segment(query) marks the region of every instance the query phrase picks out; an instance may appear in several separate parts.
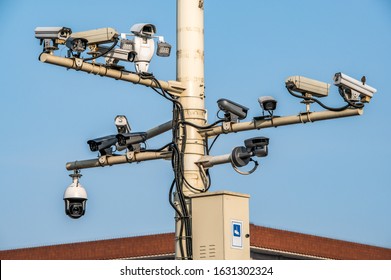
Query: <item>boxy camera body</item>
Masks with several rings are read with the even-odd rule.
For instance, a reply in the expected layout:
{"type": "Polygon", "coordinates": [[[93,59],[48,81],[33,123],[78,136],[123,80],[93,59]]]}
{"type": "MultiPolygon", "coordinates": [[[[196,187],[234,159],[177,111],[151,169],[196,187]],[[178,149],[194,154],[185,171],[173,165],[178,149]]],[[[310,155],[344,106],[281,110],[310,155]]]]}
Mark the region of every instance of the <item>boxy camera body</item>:
{"type": "Polygon", "coordinates": [[[276,100],[271,96],[263,96],[258,98],[258,101],[261,107],[264,111],[273,111],[276,109],[277,105],[277,100],[276,100]]]}
{"type": "Polygon", "coordinates": [[[369,103],[374,94],[377,90],[370,86],[365,84],[365,82],[359,81],[345,74],[339,72],[334,75],[333,81],[334,79],[334,84],[340,88],[347,94],[350,101],[357,101],[359,100],[364,103],[369,103]]]}
{"type": "Polygon", "coordinates": [[[301,76],[291,76],[286,79],[286,86],[290,89],[294,91],[299,92],[303,94],[309,94],[316,97],[320,98],[328,96],[329,90],[330,88],[330,84],[319,81],[301,76]]]}
{"type": "Polygon", "coordinates": [[[35,30],[35,37],[42,40],[45,39],[50,39],[54,40],[57,39],[65,41],[72,34],[72,30],[70,28],[64,27],[37,27],[35,30]]]}
{"type": "Polygon", "coordinates": [[[255,138],[246,139],[244,143],[247,149],[247,151],[258,157],[266,157],[268,154],[268,152],[269,138],[265,137],[253,137],[255,138]]]}
{"type": "Polygon", "coordinates": [[[222,98],[224,99],[219,99],[217,102],[219,109],[223,111],[226,115],[227,117],[231,118],[231,121],[236,122],[237,120],[241,120],[246,118],[248,110],[250,110],[246,107],[241,105],[230,100],[226,99],[222,98]]]}

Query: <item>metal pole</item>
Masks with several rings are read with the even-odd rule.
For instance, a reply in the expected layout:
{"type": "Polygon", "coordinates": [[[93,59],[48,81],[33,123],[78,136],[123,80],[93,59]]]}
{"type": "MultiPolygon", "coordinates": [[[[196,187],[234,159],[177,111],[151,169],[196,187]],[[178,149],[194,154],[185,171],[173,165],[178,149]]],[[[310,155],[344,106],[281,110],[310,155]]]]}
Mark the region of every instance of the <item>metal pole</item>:
{"type": "MultiPolygon", "coordinates": [[[[183,109],[185,120],[201,126],[206,124],[206,115],[204,106],[204,19],[203,0],[177,0],[177,80],[186,88],[181,94],[179,100],[183,109]]],[[[195,163],[204,155],[204,139],[196,128],[190,126],[186,126],[185,134],[182,127],[181,136],[176,141],[180,150],[185,143],[185,149],[183,153],[183,173],[185,181],[180,187],[185,197],[195,192],[194,189],[203,189],[203,182],[198,167],[195,163]],[[188,183],[194,188],[192,189],[186,184],[188,183]]],[[[181,256],[179,241],[183,243],[186,238],[180,230],[181,224],[177,214],[176,225],[176,259],[185,259],[192,258],[186,254],[181,256]]],[[[186,197],[186,203],[189,207],[189,199],[186,197]]]]}

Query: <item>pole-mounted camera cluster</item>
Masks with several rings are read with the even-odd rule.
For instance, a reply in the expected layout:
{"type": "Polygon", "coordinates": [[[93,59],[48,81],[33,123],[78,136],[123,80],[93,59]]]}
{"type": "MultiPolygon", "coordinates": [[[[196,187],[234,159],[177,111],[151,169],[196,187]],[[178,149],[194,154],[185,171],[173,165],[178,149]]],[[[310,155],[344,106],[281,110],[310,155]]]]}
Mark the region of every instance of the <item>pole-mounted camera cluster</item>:
{"type": "Polygon", "coordinates": [[[43,46],[40,61],[91,74],[96,74],[149,87],[164,98],[172,103],[173,115],[171,120],[143,132],[131,132],[131,127],[125,115],[117,115],[114,120],[116,132],[86,141],[92,152],[98,152],[98,158],[67,163],[66,168],[73,171],[71,184],[64,193],[65,213],[72,218],[79,218],[85,214],[87,194],[79,182],[81,169],[160,159],[171,159],[174,173],[174,179],[170,189],[169,201],[176,213],[176,234],[177,254],[179,259],[192,259],[192,239],[191,216],[189,208],[189,194],[207,192],[211,186],[209,169],[216,165],[230,163],[236,172],[245,175],[253,173],[260,164],[254,159],[268,156],[269,148],[269,137],[257,136],[244,141],[244,145],[233,148],[230,153],[214,156],[210,155],[211,149],[220,135],[236,132],[252,130],[338,118],[361,115],[365,103],[369,102],[376,91],[373,87],[367,86],[365,76],[359,81],[339,72],[334,75],[334,84],[345,103],[340,107],[329,107],[319,100],[329,96],[330,84],[300,76],[291,76],[286,79],[285,86],[289,93],[305,104],[305,111],[291,116],[275,116],[278,101],[273,96],[261,96],[258,100],[262,113],[245,122],[249,109],[239,103],[223,98],[217,100],[217,107],[224,115],[217,113],[218,120],[208,125],[206,118],[206,111],[204,107],[203,38],[203,6],[194,0],[178,0],[178,13],[188,13],[192,16],[178,16],[177,39],[177,77],[175,81],[159,81],[149,71],[150,64],[156,48],[156,55],[166,57],[170,55],[171,45],[165,42],[163,36],[156,36],[156,26],[149,23],[139,23],[132,26],[129,33],[119,33],[113,28],[102,28],[78,32],[74,32],[68,27],[36,27],[35,36],[43,46]],[[172,141],[156,149],[147,149],[145,144],[147,140],[168,131],[172,132],[172,141]],[[54,55],[61,45],[67,48],[66,57],[54,55]],[[326,110],[319,112],[311,112],[311,106],[314,102],[326,110]],[[134,63],[135,72],[129,71],[120,63],[134,63]],[[239,169],[253,161],[254,167],[248,172],[239,169]],[[209,146],[208,139],[212,137],[216,137],[209,146]]]}

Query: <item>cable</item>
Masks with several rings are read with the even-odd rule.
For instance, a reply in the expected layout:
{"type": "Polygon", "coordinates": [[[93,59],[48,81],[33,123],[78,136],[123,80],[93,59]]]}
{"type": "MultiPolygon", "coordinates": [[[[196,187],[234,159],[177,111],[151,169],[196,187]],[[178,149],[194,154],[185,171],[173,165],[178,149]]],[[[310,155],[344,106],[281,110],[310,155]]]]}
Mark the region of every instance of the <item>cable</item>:
{"type": "Polygon", "coordinates": [[[83,61],[87,61],[99,58],[105,55],[111,51],[117,44],[119,40],[118,38],[115,38],[115,40],[113,44],[107,51],[102,53],[97,56],[93,57],[95,56],[89,58],[83,59],[83,61]]]}
{"type": "MultiPolygon", "coordinates": [[[[177,208],[175,204],[172,200],[173,196],[173,189],[175,185],[175,180],[173,180],[173,181],[170,188],[169,193],[169,202],[170,204],[177,214],[179,218],[180,220],[182,216],[182,215],[180,211],[177,208]]],[[[184,250],[182,242],[179,242],[179,246],[181,254],[181,256],[184,256],[184,250]]],[[[180,232],[182,235],[183,229],[183,224],[181,220],[181,225],[180,232]]]]}
{"type": "Polygon", "coordinates": [[[254,163],[254,167],[250,171],[244,172],[239,170],[238,166],[235,165],[233,161],[231,161],[231,164],[235,171],[240,174],[243,175],[249,175],[253,173],[257,168],[259,165],[259,164],[255,159],[254,161],[251,157],[250,160],[251,161],[255,162],[254,163]]]}
{"type": "Polygon", "coordinates": [[[303,99],[307,101],[312,101],[317,103],[322,107],[325,109],[332,111],[342,111],[348,108],[350,106],[348,105],[339,108],[335,108],[329,107],[325,105],[317,99],[310,97],[308,97],[296,94],[287,86],[286,87],[289,93],[293,96],[297,98],[303,99]]]}
{"type": "Polygon", "coordinates": [[[293,96],[297,98],[303,99],[307,101],[312,101],[317,103],[322,107],[327,110],[334,111],[341,111],[345,110],[350,106],[352,106],[349,104],[342,107],[336,108],[335,108],[327,106],[321,102],[317,99],[312,97],[307,97],[300,95],[294,93],[289,87],[290,86],[286,86],[287,89],[289,93],[293,96]]]}
{"type": "Polygon", "coordinates": [[[158,149],[150,149],[144,151],[146,152],[160,152],[166,148],[172,145],[174,143],[172,142],[169,143],[158,149]]]}
{"type": "Polygon", "coordinates": [[[347,99],[343,89],[340,86],[339,88],[339,92],[341,96],[344,100],[346,102],[351,106],[355,108],[360,109],[364,107],[364,103],[363,105],[362,103],[356,104],[347,99]]]}
{"type": "Polygon", "coordinates": [[[200,126],[190,122],[184,121],[179,122],[187,125],[189,125],[198,129],[207,129],[211,128],[220,123],[226,121],[222,119],[219,120],[209,125],[205,126],[200,126]]]}
{"type": "Polygon", "coordinates": [[[185,122],[184,111],[181,103],[177,100],[177,96],[174,96],[166,92],[162,87],[160,83],[153,75],[147,76],[144,75],[140,78],[151,79],[156,84],[159,90],[151,87],[154,91],[169,101],[173,103],[173,125],[172,134],[173,140],[170,146],[172,150],[172,166],[174,173],[174,180],[169,192],[170,200],[170,204],[178,214],[180,222],[180,230],[179,232],[180,236],[185,236],[184,241],[186,249],[186,255],[184,252],[183,243],[182,245],[183,240],[179,239],[180,245],[182,259],[192,259],[191,225],[189,213],[186,202],[186,198],[183,192],[183,187],[185,183],[190,188],[194,188],[186,179],[183,173],[184,167],[184,154],[186,147],[186,141],[181,142],[181,147],[178,147],[179,138],[186,139],[186,127],[187,123],[185,122]],[[180,209],[172,201],[173,190],[175,186],[180,209]]]}
{"type": "Polygon", "coordinates": [[[209,155],[210,151],[215,143],[217,139],[218,139],[221,134],[218,134],[214,139],[209,147],[207,147],[207,155],[209,155]]]}

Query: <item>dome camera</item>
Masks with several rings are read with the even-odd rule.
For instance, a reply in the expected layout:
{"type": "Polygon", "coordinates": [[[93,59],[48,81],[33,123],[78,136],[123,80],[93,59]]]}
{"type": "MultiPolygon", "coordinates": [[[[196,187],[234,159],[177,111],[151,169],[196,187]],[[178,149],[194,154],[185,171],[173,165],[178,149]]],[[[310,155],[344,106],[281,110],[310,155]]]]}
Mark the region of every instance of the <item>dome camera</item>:
{"type": "Polygon", "coordinates": [[[82,175],[76,172],[77,173],[69,175],[73,178],[73,183],[68,186],[64,193],[65,211],[68,216],[74,219],[78,219],[85,214],[87,197],[87,193],[86,191],[79,182],[79,179],[82,175]]]}

